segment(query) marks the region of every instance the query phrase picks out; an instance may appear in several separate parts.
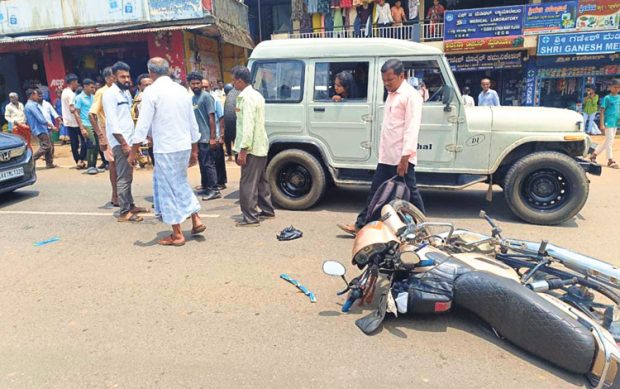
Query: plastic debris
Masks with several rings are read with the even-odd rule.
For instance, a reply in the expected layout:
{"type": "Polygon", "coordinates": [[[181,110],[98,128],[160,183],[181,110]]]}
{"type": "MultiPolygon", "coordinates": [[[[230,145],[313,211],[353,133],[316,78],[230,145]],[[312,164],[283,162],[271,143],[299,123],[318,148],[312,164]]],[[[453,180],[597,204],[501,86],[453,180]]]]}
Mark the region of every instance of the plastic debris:
{"type": "Polygon", "coordinates": [[[41,241],[34,243],[35,248],[36,247],[40,247],[49,244],[54,243],[60,241],[60,237],[56,236],[53,237],[46,240],[41,241]]]}
{"type": "Polygon", "coordinates": [[[297,229],[295,229],[291,224],[291,226],[284,229],[276,236],[279,241],[285,241],[297,239],[301,238],[303,236],[303,232],[297,229]]]}
{"type": "Polygon", "coordinates": [[[281,278],[295,286],[307,296],[308,296],[310,300],[312,303],[316,303],[317,301],[315,296],[314,293],[310,291],[296,280],[291,278],[289,275],[285,274],[281,274],[280,277],[281,278]]]}

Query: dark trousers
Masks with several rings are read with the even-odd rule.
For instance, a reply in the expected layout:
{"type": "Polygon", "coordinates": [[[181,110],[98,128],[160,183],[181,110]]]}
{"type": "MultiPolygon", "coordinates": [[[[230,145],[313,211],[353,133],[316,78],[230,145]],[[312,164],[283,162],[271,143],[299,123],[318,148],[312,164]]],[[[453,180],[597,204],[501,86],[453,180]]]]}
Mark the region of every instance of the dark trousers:
{"type": "Polygon", "coordinates": [[[46,165],[49,166],[53,165],[53,156],[54,148],[53,144],[50,139],[49,133],[42,133],[37,136],[39,141],[39,149],[33,154],[33,158],[35,161],[41,157],[41,156],[45,156],[46,165]]]}
{"type": "Polygon", "coordinates": [[[128,162],[127,157],[122,151],[121,146],[116,146],[112,149],[114,157],[117,176],[117,182],[116,182],[120,208],[120,214],[123,215],[131,210],[134,204],[134,200],[132,194],[133,168],[128,162]]]}
{"type": "Polygon", "coordinates": [[[69,135],[72,154],[75,162],[84,161],[86,158],[87,147],[85,145],[85,140],[79,128],[80,127],[67,127],[69,135]]]}
{"type": "Polygon", "coordinates": [[[219,144],[216,153],[215,160],[217,179],[217,184],[220,186],[227,184],[227,178],[226,165],[224,149],[222,144],[219,144]]]}
{"type": "Polygon", "coordinates": [[[85,141],[82,145],[82,149],[86,149],[86,153],[87,167],[90,168],[96,167],[97,157],[99,150],[99,146],[98,137],[96,136],[92,127],[85,127],[87,132],[88,132],[88,136],[85,141]]]}
{"type": "Polygon", "coordinates": [[[211,190],[218,191],[218,181],[216,165],[216,157],[217,149],[213,151],[208,143],[199,143],[198,145],[199,149],[198,160],[201,176],[201,185],[204,190],[211,190]]]}
{"type": "Polygon", "coordinates": [[[269,183],[266,176],[267,157],[258,157],[251,155],[247,155],[246,165],[241,167],[241,174],[239,192],[241,209],[245,221],[249,223],[259,222],[259,214],[257,207],[267,214],[274,214],[275,212],[271,200],[271,192],[269,183]]]}
{"type": "Polygon", "coordinates": [[[232,145],[236,138],[236,120],[225,120],[225,136],[226,156],[232,156],[233,154],[232,145]]]}
{"type": "MultiPolygon", "coordinates": [[[[375,172],[366,204],[365,208],[360,213],[357,218],[356,225],[357,228],[362,228],[365,224],[368,211],[368,207],[379,187],[386,181],[397,175],[397,166],[383,164],[379,163],[375,172]]],[[[423,201],[419,190],[417,189],[415,173],[415,165],[410,163],[407,174],[405,176],[405,182],[410,191],[410,202],[424,213],[426,213],[423,201]]]]}

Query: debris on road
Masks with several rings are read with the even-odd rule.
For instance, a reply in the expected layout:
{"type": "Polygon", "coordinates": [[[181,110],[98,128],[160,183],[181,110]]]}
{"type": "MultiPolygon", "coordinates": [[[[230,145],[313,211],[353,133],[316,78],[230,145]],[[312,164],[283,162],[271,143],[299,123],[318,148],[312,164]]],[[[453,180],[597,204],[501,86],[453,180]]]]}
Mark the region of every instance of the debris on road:
{"type": "Polygon", "coordinates": [[[295,286],[307,296],[308,296],[310,300],[312,303],[316,303],[317,301],[315,296],[314,293],[310,291],[296,280],[291,278],[289,275],[285,274],[281,274],[280,277],[281,278],[295,286]]]}
{"type": "Polygon", "coordinates": [[[303,236],[303,232],[301,230],[295,229],[291,224],[291,226],[284,229],[277,235],[277,239],[280,241],[285,241],[297,239],[301,238],[303,236]]]}
{"type": "Polygon", "coordinates": [[[36,247],[40,247],[49,244],[54,243],[60,241],[60,237],[56,236],[45,240],[34,243],[35,248],[36,247]]]}

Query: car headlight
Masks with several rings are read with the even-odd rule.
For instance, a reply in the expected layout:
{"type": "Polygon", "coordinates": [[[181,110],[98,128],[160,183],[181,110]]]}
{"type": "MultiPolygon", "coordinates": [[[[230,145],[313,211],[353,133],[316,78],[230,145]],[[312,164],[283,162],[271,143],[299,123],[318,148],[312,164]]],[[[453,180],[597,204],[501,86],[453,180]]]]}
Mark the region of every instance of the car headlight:
{"type": "Polygon", "coordinates": [[[10,159],[22,156],[25,153],[26,149],[26,145],[24,145],[10,150],[10,159]]]}

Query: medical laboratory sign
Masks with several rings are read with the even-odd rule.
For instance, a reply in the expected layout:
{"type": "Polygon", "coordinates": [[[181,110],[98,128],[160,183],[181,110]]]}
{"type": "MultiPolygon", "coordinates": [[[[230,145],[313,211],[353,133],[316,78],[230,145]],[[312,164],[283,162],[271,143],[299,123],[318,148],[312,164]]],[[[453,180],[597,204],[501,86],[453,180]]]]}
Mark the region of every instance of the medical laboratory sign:
{"type": "Polygon", "coordinates": [[[549,35],[540,35],[538,41],[537,56],[543,56],[579,55],[590,54],[596,54],[620,52],[620,31],[615,31],[611,32],[601,31],[602,32],[580,33],[569,33],[549,35]]]}

